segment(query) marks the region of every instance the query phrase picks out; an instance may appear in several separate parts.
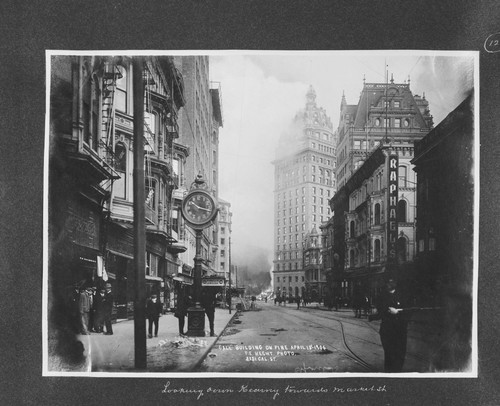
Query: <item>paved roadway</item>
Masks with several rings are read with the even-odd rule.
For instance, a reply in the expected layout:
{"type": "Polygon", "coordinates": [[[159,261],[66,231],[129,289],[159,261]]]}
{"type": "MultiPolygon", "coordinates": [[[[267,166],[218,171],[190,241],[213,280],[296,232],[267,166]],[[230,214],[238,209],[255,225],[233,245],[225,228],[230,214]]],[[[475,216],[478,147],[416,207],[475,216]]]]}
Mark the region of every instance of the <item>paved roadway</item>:
{"type": "MultiPolygon", "coordinates": [[[[272,303],[257,302],[257,310],[242,312],[227,327],[199,369],[200,372],[241,372],[298,373],[302,372],[327,373],[352,372],[356,373],[383,372],[383,350],[381,346],[378,332],[379,322],[368,322],[366,318],[355,319],[352,311],[346,309],[339,312],[321,310],[316,307],[297,308],[296,304],[288,304],[284,306],[277,306],[272,303]]],[[[419,357],[408,354],[404,372],[425,372],[426,362],[419,357]]]]}

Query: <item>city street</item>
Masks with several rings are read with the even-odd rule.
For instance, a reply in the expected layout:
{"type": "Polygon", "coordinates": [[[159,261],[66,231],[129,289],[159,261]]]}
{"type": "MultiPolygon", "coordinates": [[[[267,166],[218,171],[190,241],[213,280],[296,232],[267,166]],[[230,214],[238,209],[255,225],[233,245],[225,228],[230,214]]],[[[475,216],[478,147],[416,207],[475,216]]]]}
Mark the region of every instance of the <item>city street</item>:
{"type": "MultiPolygon", "coordinates": [[[[356,319],[351,309],[343,309],[339,311],[328,311],[320,308],[315,304],[297,309],[296,303],[279,306],[273,303],[257,302],[257,309],[239,313],[227,327],[200,367],[199,372],[234,372],[329,373],[349,372],[362,373],[371,373],[383,372],[384,356],[378,333],[379,322],[368,322],[366,317],[356,319]]],[[[428,362],[424,357],[409,350],[403,372],[428,372],[428,362]]],[[[410,328],[408,348],[419,347],[413,341],[418,340],[410,328]]]]}

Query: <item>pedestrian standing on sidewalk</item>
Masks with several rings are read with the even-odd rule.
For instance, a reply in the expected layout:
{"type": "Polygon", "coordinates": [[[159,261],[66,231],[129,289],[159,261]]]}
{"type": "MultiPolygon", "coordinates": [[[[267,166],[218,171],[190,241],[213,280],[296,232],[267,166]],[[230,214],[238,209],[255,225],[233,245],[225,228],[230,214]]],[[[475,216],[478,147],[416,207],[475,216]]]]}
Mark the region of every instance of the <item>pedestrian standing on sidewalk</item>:
{"type": "Polygon", "coordinates": [[[162,303],[158,299],[157,295],[153,294],[150,299],[147,303],[146,308],[146,315],[148,319],[148,337],[152,339],[153,327],[154,324],[154,332],[156,338],[158,336],[159,322],[159,318],[162,312],[162,303]]]}
{"type": "Polygon", "coordinates": [[[81,288],[79,298],[79,311],[81,323],[81,327],[80,334],[86,335],[89,334],[89,314],[91,310],[91,300],[89,292],[87,288],[81,288]]]}
{"type": "Polygon", "coordinates": [[[111,284],[107,282],[106,286],[106,290],[101,304],[102,306],[103,322],[106,328],[105,335],[113,335],[112,323],[111,318],[112,320],[112,313],[114,298],[112,293],[111,284]]]}
{"type": "Polygon", "coordinates": [[[91,309],[89,313],[89,331],[91,332],[95,332],[96,321],[95,306],[95,300],[96,292],[95,287],[91,287],[93,288],[90,288],[89,294],[91,301],[91,309]]]}
{"type": "Polygon", "coordinates": [[[174,316],[178,318],[178,327],[179,335],[183,336],[187,333],[184,332],[185,321],[185,317],[187,316],[187,311],[190,305],[189,297],[187,292],[185,288],[181,286],[178,291],[176,308],[174,316]]]}
{"type": "Polygon", "coordinates": [[[206,289],[202,291],[201,303],[204,308],[206,316],[208,317],[210,330],[210,335],[211,337],[215,336],[214,328],[215,308],[215,296],[208,290],[206,289]]]}
{"type": "Polygon", "coordinates": [[[377,309],[377,315],[368,317],[370,321],[378,318],[381,319],[380,335],[385,357],[384,364],[384,368],[385,372],[401,372],[403,368],[406,353],[407,339],[407,318],[402,314],[403,310],[398,291],[396,289],[397,286],[395,281],[391,279],[386,283],[385,290],[380,297],[377,309]]]}
{"type": "Polygon", "coordinates": [[[301,297],[299,296],[297,296],[296,299],[297,308],[298,310],[300,309],[301,297]]]}
{"type": "Polygon", "coordinates": [[[94,318],[94,328],[95,332],[99,333],[103,333],[104,317],[104,305],[103,307],[106,290],[104,289],[100,289],[98,295],[97,293],[94,299],[94,311],[95,309],[94,318]]]}

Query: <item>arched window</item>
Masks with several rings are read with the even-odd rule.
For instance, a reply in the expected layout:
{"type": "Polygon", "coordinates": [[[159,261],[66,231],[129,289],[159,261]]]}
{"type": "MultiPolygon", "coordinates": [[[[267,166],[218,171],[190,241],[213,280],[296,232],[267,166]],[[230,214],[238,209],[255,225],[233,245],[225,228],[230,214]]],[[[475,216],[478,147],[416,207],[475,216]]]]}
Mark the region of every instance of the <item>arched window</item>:
{"type": "Polygon", "coordinates": [[[380,262],[381,247],[381,243],[379,239],[376,239],[374,242],[374,261],[376,262],[380,262]]]}
{"type": "Polygon", "coordinates": [[[405,237],[401,236],[397,241],[397,247],[398,259],[400,263],[406,262],[407,260],[407,241],[405,237]]]}
{"type": "Polygon", "coordinates": [[[380,225],[381,218],[381,208],[379,203],[377,203],[376,205],[375,203],[375,207],[374,224],[376,225],[380,225]]]}
{"type": "Polygon", "coordinates": [[[350,223],[350,238],[354,238],[355,236],[355,223],[356,222],[352,221],[350,223]]]}
{"type": "Polygon", "coordinates": [[[407,221],[407,203],[406,201],[402,199],[403,200],[399,200],[397,207],[397,221],[399,222],[406,223],[407,221]]]}

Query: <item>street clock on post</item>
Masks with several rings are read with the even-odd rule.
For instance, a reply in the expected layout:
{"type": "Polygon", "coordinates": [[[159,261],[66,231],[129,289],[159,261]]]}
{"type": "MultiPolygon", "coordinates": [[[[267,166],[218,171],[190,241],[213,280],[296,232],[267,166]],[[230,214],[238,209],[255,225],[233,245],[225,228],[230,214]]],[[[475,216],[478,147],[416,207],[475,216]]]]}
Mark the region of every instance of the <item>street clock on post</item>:
{"type": "Polygon", "coordinates": [[[202,265],[203,261],[202,250],[202,238],[203,230],[211,225],[218,213],[218,209],[216,200],[208,190],[208,188],[200,173],[192,184],[190,190],[183,200],[181,211],[183,217],[188,225],[195,230],[196,240],[196,255],[194,259],[194,276],[193,291],[194,307],[188,308],[188,336],[204,336],[205,316],[204,309],[201,304],[202,276],[202,265]]]}
{"type": "Polygon", "coordinates": [[[202,229],[210,225],[217,214],[217,206],[215,200],[207,191],[200,189],[195,189],[190,191],[183,201],[182,208],[182,213],[184,218],[193,228],[202,229]]]}

